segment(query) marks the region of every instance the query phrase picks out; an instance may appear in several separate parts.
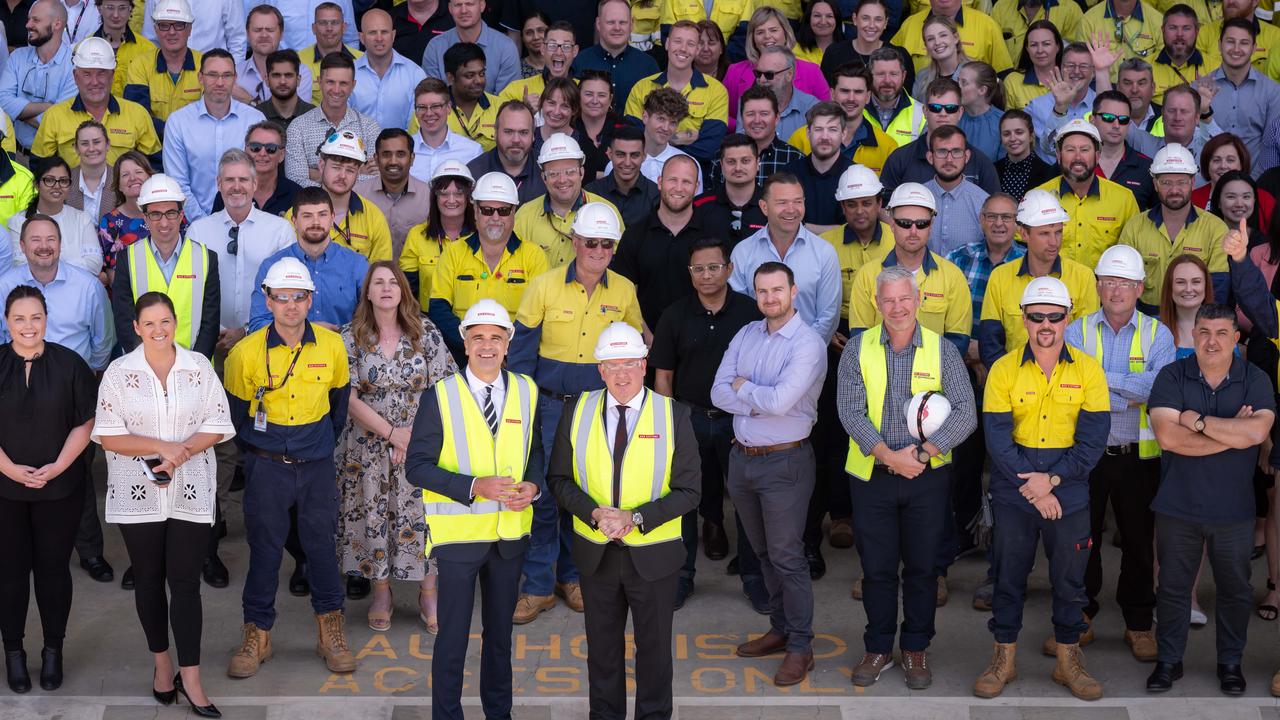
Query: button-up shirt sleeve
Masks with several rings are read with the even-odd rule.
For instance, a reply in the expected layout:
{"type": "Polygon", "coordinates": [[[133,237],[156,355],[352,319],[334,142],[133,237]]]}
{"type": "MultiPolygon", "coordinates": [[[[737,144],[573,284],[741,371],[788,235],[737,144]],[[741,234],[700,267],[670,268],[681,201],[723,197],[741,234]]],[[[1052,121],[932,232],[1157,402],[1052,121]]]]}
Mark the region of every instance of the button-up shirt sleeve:
{"type": "Polygon", "coordinates": [[[1153,319],[1157,324],[1155,336],[1148,355],[1145,359],[1144,368],[1141,372],[1117,371],[1104,368],[1111,393],[1118,396],[1128,403],[1146,403],[1156,376],[1163,367],[1175,359],[1176,351],[1172,335],[1167,327],[1153,319]]]}
{"type": "Polygon", "coordinates": [[[992,481],[1008,478],[1016,478],[1019,473],[1033,472],[1035,468],[1029,459],[1024,456],[1020,447],[1014,442],[1013,435],[1012,392],[1018,369],[1015,359],[1002,356],[1003,361],[992,364],[984,390],[983,412],[984,436],[988,455],[998,472],[992,474],[992,481]]]}
{"type": "Polygon", "coordinates": [[[89,366],[96,371],[104,370],[110,362],[112,351],[116,342],[116,336],[111,307],[105,289],[94,275],[88,285],[90,329],[90,342],[88,362],[89,366]]]}
{"type": "Polygon", "coordinates": [[[752,323],[743,327],[730,342],[714,378],[710,396],[716,407],[730,414],[743,415],[753,412],[751,406],[732,389],[732,383],[740,374],[738,367],[739,355],[742,351],[743,337],[755,335],[759,332],[752,329],[759,323],[752,323]]]}
{"type": "Polygon", "coordinates": [[[866,389],[860,366],[861,344],[860,340],[851,340],[841,355],[837,370],[837,409],[840,420],[847,433],[856,444],[864,455],[869,455],[872,449],[883,442],[883,438],[868,417],[866,389]]]}
{"type": "MultiPolygon", "coordinates": [[[[826,358],[823,345],[808,342],[798,332],[789,343],[789,356],[785,362],[787,371],[779,374],[779,380],[773,385],[759,384],[748,379],[738,387],[736,394],[754,413],[762,415],[784,415],[810,392],[815,382],[819,382],[826,372],[826,358]]],[[[717,383],[721,380],[717,372],[717,383]]]]}
{"type": "Polygon", "coordinates": [[[842,293],[842,280],[838,257],[830,245],[815,236],[810,238],[810,242],[819,243],[825,247],[820,249],[830,251],[820,253],[821,263],[818,285],[816,289],[816,312],[814,320],[814,328],[825,342],[830,342],[839,324],[842,293]]]}

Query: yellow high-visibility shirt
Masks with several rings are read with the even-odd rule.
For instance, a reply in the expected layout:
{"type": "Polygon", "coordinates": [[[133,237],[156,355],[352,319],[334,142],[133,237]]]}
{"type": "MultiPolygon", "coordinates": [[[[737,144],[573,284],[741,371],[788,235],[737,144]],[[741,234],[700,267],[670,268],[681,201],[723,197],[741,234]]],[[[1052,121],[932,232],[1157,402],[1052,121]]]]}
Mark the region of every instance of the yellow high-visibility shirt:
{"type": "Polygon", "coordinates": [[[1228,257],[1221,246],[1228,229],[1227,225],[1215,215],[1192,207],[1183,228],[1178,232],[1176,240],[1171,240],[1164,222],[1162,205],[1158,205],[1151,210],[1133,217],[1125,225],[1119,237],[1119,242],[1132,246],[1142,255],[1146,276],[1141,302],[1154,306],[1158,304],[1166,270],[1172,259],[1183,254],[1195,255],[1205,263],[1211,273],[1225,273],[1229,272],[1228,257]]]}
{"type": "MultiPolygon", "coordinates": [[[[877,120],[863,110],[863,121],[855,133],[851,146],[842,147],[842,154],[854,163],[863,165],[880,174],[889,156],[899,145],[881,129],[877,120]]],[[[811,152],[807,126],[800,126],[786,141],[807,155],[811,152]]]]}
{"type": "MultiPolygon", "coordinates": [[[[312,95],[310,102],[314,105],[319,106],[322,99],[322,84],[320,80],[320,63],[323,58],[315,44],[298,52],[302,63],[310,69],[312,80],[312,95]]],[[[362,51],[343,45],[339,51],[354,61],[363,55],[362,51]]],[[[419,57],[416,62],[422,61],[419,57]]]]}
{"type": "MultiPolygon", "coordinates": [[[[704,135],[703,124],[717,122],[727,128],[728,112],[728,94],[723,84],[713,77],[705,75],[695,69],[690,81],[680,92],[688,101],[689,113],[679,124],[678,131],[694,130],[704,135]]],[[[650,92],[658,88],[668,86],[668,78],[664,72],[638,80],[633,87],[626,101],[625,115],[639,119],[642,115],[644,101],[650,92]]]]}
{"type": "Polygon", "coordinates": [[[1216,54],[1204,53],[1197,49],[1193,51],[1187,62],[1177,67],[1169,60],[1167,49],[1163,49],[1152,64],[1153,82],[1154,87],[1153,102],[1163,104],[1164,93],[1170,88],[1185,83],[1193,83],[1200,77],[1207,76],[1219,67],[1221,60],[1216,54]]]}
{"type": "MultiPolygon", "coordinates": [[[[137,150],[148,156],[161,153],[161,146],[151,115],[138,103],[111,96],[108,101],[108,108],[102,122],[107,131],[108,149],[107,162],[112,165],[120,155],[129,150],[137,150]]],[[[82,122],[92,119],[78,94],[72,98],[57,104],[46,111],[32,144],[32,154],[39,157],[61,156],[71,167],[78,167],[80,159],[74,148],[75,132],[82,122]]]]}
{"type": "Polygon", "coordinates": [[[1049,94],[1049,90],[1040,82],[1033,69],[1024,73],[1016,71],[1007,75],[1002,82],[1005,96],[1006,109],[1024,109],[1032,100],[1043,95],[1049,94]]]}
{"type": "Polygon", "coordinates": [[[854,276],[864,265],[881,262],[894,246],[892,231],[885,223],[879,222],[874,230],[871,242],[864,244],[857,239],[856,234],[848,225],[841,225],[819,235],[834,247],[840,262],[842,283],[842,300],[840,316],[846,323],[849,316],[849,299],[852,293],[854,276]]]}
{"type": "Polygon", "coordinates": [[[1131,15],[1123,20],[1119,29],[1112,11],[1112,6],[1109,0],[1092,7],[1084,13],[1077,34],[1073,36],[1064,34],[1064,39],[1086,42],[1099,32],[1103,33],[1122,49],[1124,58],[1139,58],[1151,63],[1163,48],[1162,13],[1145,2],[1139,2],[1131,15]],[[1118,33],[1122,34],[1121,38],[1116,37],[1118,33]]]}
{"type": "MultiPolygon", "coordinates": [[[[155,50],[155,45],[146,37],[139,33],[135,34],[131,27],[126,26],[123,41],[115,51],[116,61],[116,67],[111,92],[115,97],[123,97],[125,87],[127,79],[127,70],[135,58],[148,52],[155,50]]],[[[135,12],[140,12],[143,2],[134,2],[135,12]]],[[[103,31],[100,27],[94,36],[106,39],[103,31]]]]}
{"type": "MultiPolygon", "coordinates": [[[[571,229],[577,210],[587,202],[603,202],[617,210],[613,204],[601,196],[584,191],[566,215],[561,217],[552,210],[548,194],[541,195],[522,205],[516,212],[514,224],[514,233],[523,240],[538,245],[546,253],[548,263],[552,268],[571,263],[575,258],[571,229]]],[[[618,213],[621,225],[621,213],[618,213]]]]}
{"type": "Polygon", "coordinates": [[[1124,224],[1140,212],[1133,194],[1128,188],[1103,178],[1094,177],[1089,189],[1083,198],[1076,196],[1064,178],[1060,176],[1038,186],[1057,197],[1072,220],[1064,224],[1061,254],[1089,268],[1095,267],[1102,252],[1117,242],[1124,224]]]}
{"type": "MultiPolygon", "coordinates": [[[[971,292],[964,274],[955,264],[929,250],[917,276],[922,297],[917,317],[922,326],[941,335],[963,336],[967,338],[972,330],[972,303],[971,292]]],[[[848,322],[851,332],[872,327],[883,319],[875,302],[875,278],[883,268],[898,264],[896,253],[892,249],[878,262],[868,262],[855,273],[848,303],[848,322]]]]}
{"type": "Polygon", "coordinates": [[[1020,0],[997,0],[992,10],[992,17],[1000,27],[1008,49],[1009,57],[1016,60],[1021,53],[1029,24],[1036,21],[1047,19],[1053,23],[1063,37],[1076,37],[1084,13],[1074,0],[1046,0],[1039,8],[1037,13],[1029,19],[1023,11],[1024,3],[1020,0]]]}
{"type": "MultiPolygon", "coordinates": [[[[370,263],[382,260],[393,260],[390,228],[384,214],[377,205],[364,199],[357,193],[351,192],[347,213],[341,222],[335,220],[330,236],[335,243],[364,255],[370,263]]],[[[292,209],[285,214],[285,219],[292,222],[293,214],[292,209]]]]}
{"type": "Polygon", "coordinates": [[[544,251],[532,242],[524,242],[514,235],[510,238],[496,267],[491,270],[485,260],[478,236],[474,234],[467,238],[446,245],[434,271],[430,286],[430,299],[447,301],[458,319],[463,318],[469,308],[481,299],[494,299],[512,314],[517,312],[524,294],[534,278],[540,276],[549,269],[544,251]]]}
{"type": "MultiPolygon", "coordinates": [[[[981,311],[979,332],[989,322],[998,323],[1003,330],[1005,351],[1010,353],[1026,344],[1028,337],[1022,320],[1021,297],[1025,289],[1033,279],[1029,269],[1029,260],[1025,255],[1020,261],[1002,263],[992,270],[986,287],[981,311]]],[[[1049,274],[1060,279],[1067,288],[1072,304],[1070,315],[1072,321],[1098,309],[1100,303],[1093,271],[1088,267],[1064,257],[1059,256],[1049,274]]]]}
{"type": "MultiPolygon", "coordinates": [[[[1012,65],[1007,44],[999,25],[989,16],[970,8],[967,15],[962,8],[957,14],[955,20],[958,27],[961,44],[968,58],[988,62],[998,73],[1010,69],[1012,65]]],[[[912,15],[905,20],[891,42],[905,48],[912,57],[916,70],[920,70],[930,62],[922,35],[923,24],[932,10],[926,9],[912,15]]]]}
{"type": "Polygon", "coordinates": [[[177,110],[201,98],[203,89],[198,76],[201,53],[188,49],[182,68],[176,80],[170,75],[163,55],[158,48],[150,51],[138,53],[127,69],[125,99],[132,100],[148,110],[153,117],[162,122],[177,110]]]}

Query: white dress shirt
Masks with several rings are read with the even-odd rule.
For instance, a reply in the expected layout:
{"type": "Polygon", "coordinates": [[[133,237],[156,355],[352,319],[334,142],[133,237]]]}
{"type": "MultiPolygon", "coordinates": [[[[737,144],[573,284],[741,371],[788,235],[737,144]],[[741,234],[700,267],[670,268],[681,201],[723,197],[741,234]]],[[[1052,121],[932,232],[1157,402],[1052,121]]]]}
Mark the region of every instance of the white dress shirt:
{"type": "Polygon", "coordinates": [[[67,21],[64,31],[64,40],[73,46],[83,40],[93,35],[101,25],[101,19],[100,12],[94,0],[80,0],[75,6],[63,4],[67,11],[67,21]]]}
{"type": "MultiPolygon", "coordinates": [[[[261,76],[252,56],[241,60],[237,65],[237,85],[253,96],[256,103],[264,102],[272,97],[268,79],[261,76]]],[[[309,65],[300,62],[298,77],[297,97],[306,100],[312,96],[312,86],[313,80],[309,65]]]]}
{"type": "Polygon", "coordinates": [[[505,376],[500,373],[498,377],[491,385],[478,378],[468,366],[464,372],[469,388],[481,410],[483,416],[485,399],[488,389],[492,386],[492,394],[491,398],[496,414],[501,417],[506,392],[505,385],[505,376]]]}
{"type": "Polygon", "coordinates": [[[294,228],[288,221],[260,210],[254,207],[241,224],[237,240],[237,251],[233,256],[227,249],[233,222],[225,209],[197,220],[187,229],[187,237],[204,245],[209,251],[217,253],[218,257],[221,303],[220,325],[223,329],[247,327],[250,316],[250,306],[255,282],[261,263],[267,258],[295,242],[294,228]]]}
{"type": "MultiPolygon", "coordinates": [[[[234,59],[245,57],[247,45],[246,20],[243,0],[200,0],[189,3],[194,18],[188,42],[188,48],[202,53],[215,48],[226,49],[234,59]]],[[[158,45],[152,15],[157,0],[146,0],[144,8],[143,35],[158,45]]]]}
{"type": "MultiPolygon", "coordinates": [[[[97,224],[90,214],[65,204],[62,211],[52,216],[59,228],[61,236],[60,259],[84,269],[96,277],[103,269],[102,249],[98,239],[97,224]]],[[[0,273],[9,268],[28,264],[20,245],[21,229],[26,220],[25,211],[14,214],[9,220],[7,250],[11,254],[9,263],[0,263],[0,273]]],[[[0,257],[8,254],[0,250],[0,257]]]]}
{"type": "Polygon", "coordinates": [[[108,182],[107,174],[111,173],[108,167],[102,178],[100,178],[96,190],[92,190],[87,186],[83,172],[77,174],[77,184],[84,197],[82,210],[92,219],[96,222],[104,190],[108,182]]]}
{"type": "Polygon", "coordinates": [[[410,174],[421,181],[429,183],[436,168],[448,159],[456,160],[465,165],[483,153],[483,147],[478,143],[448,129],[444,140],[439,147],[430,147],[420,133],[414,136],[414,162],[410,169],[410,174]]]}
{"type": "Polygon", "coordinates": [[[617,408],[621,406],[626,407],[626,420],[628,439],[634,433],[641,407],[645,398],[645,392],[643,389],[626,403],[620,403],[611,392],[606,391],[605,433],[605,439],[608,446],[612,451],[615,434],[617,430],[618,413],[617,408]]]}

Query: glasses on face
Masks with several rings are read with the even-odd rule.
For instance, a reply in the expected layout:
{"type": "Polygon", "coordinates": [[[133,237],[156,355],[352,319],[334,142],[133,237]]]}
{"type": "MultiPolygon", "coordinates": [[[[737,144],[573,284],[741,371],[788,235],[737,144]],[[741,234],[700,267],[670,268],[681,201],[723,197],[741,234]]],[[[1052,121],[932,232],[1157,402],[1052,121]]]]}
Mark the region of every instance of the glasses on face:
{"type": "Polygon", "coordinates": [[[1052,324],[1057,324],[1062,322],[1067,318],[1067,313],[1063,312],[1053,312],[1049,313],[1035,312],[1029,312],[1024,314],[1025,318],[1034,324],[1041,324],[1047,321],[1052,324]]]}
{"type": "Polygon", "coordinates": [[[153,222],[157,222],[161,220],[175,221],[181,216],[182,211],[178,209],[172,209],[167,211],[149,211],[145,213],[146,218],[153,222]]]}
{"type": "Polygon", "coordinates": [[[1100,281],[1100,285],[1107,290],[1123,289],[1130,290],[1135,289],[1139,286],[1138,282],[1133,280],[1108,278],[1100,281]]]}
{"type": "Polygon", "coordinates": [[[511,206],[498,207],[486,206],[477,206],[477,210],[482,216],[489,217],[496,215],[503,217],[510,217],[515,210],[515,207],[511,206]]]}
{"type": "Polygon", "coordinates": [[[302,290],[289,293],[283,293],[277,292],[268,294],[273,301],[281,304],[300,303],[306,300],[310,295],[309,291],[302,290]]]}
{"type": "Polygon", "coordinates": [[[932,218],[920,219],[915,220],[903,218],[894,218],[894,223],[899,227],[903,229],[909,229],[914,226],[917,229],[923,230],[929,228],[933,222],[932,218]]]}
{"type": "Polygon", "coordinates": [[[69,188],[71,185],[71,179],[68,177],[63,177],[43,176],[40,181],[42,185],[48,188],[69,188]]]}
{"type": "Polygon", "coordinates": [[[543,171],[547,181],[552,182],[556,181],[562,178],[574,178],[579,176],[581,172],[581,168],[576,167],[568,169],[549,171],[543,171]]]}
{"type": "Polygon", "coordinates": [[[432,114],[445,111],[449,107],[448,103],[440,102],[442,103],[422,104],[415,104],[414,108],[416,112],[432,113],[432,114]]]}
{"type": "Polygon", "coordinates": [[[606,250],[612,250],[615,246],[615,241],[611,239],[599,239],[587,238],[582,240],[584,246],[588,249],[602,248],[606,250]]]}
{"type": "Polygon", "coordinates": [[[1163,177],[1155,179],[1155,184],[1161,188],[1172,189],[1186,188],[1192,186],[1192,179],[1189,177],[1163,177]]]}
{"type": "Polygon", "coordinates": [[[324,28],[335,28],[343,23],[343,19],[328,19],[324,20],[316,20],[314,21],[317,26],[324,28]]]}
{"type": "Polygon", "coordinates": [[[273,143],[249,142],[246,149],[251,153],[265,152],[269,155],[276,155],[282,148],[281,144],[273,143]]]}
{"type": "Polygon", "coordinates": [[[156,22],[155,27],[156,31],[161,33],[176,32],[180,32],[186,30],[188,24],[184,22],[156,22]]]}
{"type": "Polygon", "coordinates": [[[714,275],[719,273],[726,267],[726,263],[712,263],[703,265],[693,265],[689,266],[689,270],[692,275],[697,276],[708,274],[714,275]]]}
{"type": "Polygon", "coordinates": [[[208,80],[222,82],[233,80],[235,77],[235,73],[221,73],[203,72],[202,75],[208,80]]]}
{"type": "Polygon", "coordinates": [[[606,363],[601,363],[601,366],[605,372],[613,373],[631,370],[635,370],[640,368],[642,364],[642,360],[633,359],[622,361],[614,361],[606,363]]]}
{"type": "Polygon", "coordinates": [[[952,104],[928,103],[927,108],[934,113],[939,113],[954,114],[959,112],[961,106],[958,104],[952,104]]]}
{"type": "Polygon", "coordinates": [[[235,256],[238,252],[238,237],[240,226],[234,226],[229,229],[228,234],[229,240],[226,246],[226,250],[229,255],[235,256]]]}
{"type": "Polygon", "coordinates": [[[1127,115],[1119,115],[1111,113],[1097,113],[1096,116],[1104,122],[1109,123],[1118,123],[1122,126],[1126,126],[1130,124],[1131,120],[1131,116],[1127,115]]]}
{"type": "Polygon", "coordinates": [[[962,158],[967,148],[943,148],[931,150],[934,156],[945,159],[946,158],[953,158],[958,159],[962,158]]]}
{"type": "Polygon", "coordinates": [[[1015,214],[1001,213],[983,213],[985,218],[992,222],[1000,222],[1009,223],[1013,222],[1016,218],[1015,214]]]}
{"type": "Polygon", "coordinates": [[[545,42],[544,49],[549,52],[562,52],[567,54],[569,52],[576,46],[572,43],[557,43],[551,42],[546,44],[545,42]]]}
{"type": "Polygon", "coordinates": [[[1065,63],[1061,66],[1064,73],[1069,74],[1077,72],[1086,73],[1093,71],[1093,65],[1085,63],[1065,63]]]}

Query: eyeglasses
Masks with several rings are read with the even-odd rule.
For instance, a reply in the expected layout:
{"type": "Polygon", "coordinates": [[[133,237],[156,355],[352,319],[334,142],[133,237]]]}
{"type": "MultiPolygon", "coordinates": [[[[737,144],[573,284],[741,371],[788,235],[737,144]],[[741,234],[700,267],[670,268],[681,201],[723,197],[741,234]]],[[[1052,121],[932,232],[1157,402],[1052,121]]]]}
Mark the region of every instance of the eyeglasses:
{"type": "Polygon", "coordinates": [[[238,252],[238,236],[240,227],[238,225],[230,228],[228,232],[228,236],[230,239],[226,246],[226,250],[229,255],[235,256],[238,252]]]}
{"type": "Polygon", "coordinates": [[[155,22],[155,28],[157,32],[165,33],[170,32],[180,32],[187,29],[189,23],[181,22],[155,22]]]}
{"type": "Polygon", "coordinates": [[[497,207],[487,206],[477,206],[477,210],[482,216],[491,217],[495,215],[506,218],[512,215],[516,208],[512,206],[497,207]]]}
{"type": "Polygon", "coordinates": [[[1111,113],[1096,113],[1096,117],[1107,123],[1118,123],[1122,126],[1126,126],[1130,124],[1131,118],[1129,115],[1119,115],[1111,113]]]}
{"type": "Polygon", "coordinates": [[[301,290],[291,293],[270,293],[269,297],[274,301],[281,304],[300,303],[306,300],[310,295],[310,291],[301,290]]]}
{"type": "Polygon", "coordinates": [[[1033,324],[1043,324],[1046,320],[1052,324],[1056,324],[1060,323],[1066,319],[1068,313],[1062,312],[1053,312],[1049,313],[1033,312],[1026,312],[1023,316],[1033,324]]]}
{"type": "Polygon", "coordinates": [[[325,20],[314,20],[315,24],[320,27],[331,28],[337,27],[343,23],[343,19],[329,19],[325,20]]]}
{"type": "Polygon", "coordinates": [[[1105,289],[1112,290],[1120,288],[1127,289],[1136,289],[1140,283],[1135,280],[1107,278],[1099,281],[1101,286],[1105,289]]]}
{"type": "Polygon", "coordinates": [[[575,43],[545,43],[544,48],[549,52],[561,52],[568,53],[575,47],[575,43]]]}
{"type": "Polygon", "coordinates": [[[235,79],[235,73],[222,73],[202,72],[201,75],[206,78],[212,81],[229,81],[235,79]]]}
{"type": "Polygon", "coordinates": [[[612,373],[639,369],[644,361],[633,359],[624,361],[602,362],[600,365],[605,372],[612,373]]]}
{"type": "Polygon", "coordinates": [[[251,153],[265,152],[269,155],[276,155],[282,148],[281,144],[273,143],[249,142],[246,149],[251,153]]]}
{"type": "Polygon", "coordinates": [[[942,158],[962,158],[967,149],[968,148],[944,148],[940,149],[935,149],[930,151],[937,157],[942,158]]]}
{"type": "Polygon", "coordinates": [[[1092,72],[1094,69],[1091,64],[1083,63],[1064,63],[1061,67],[1063,72],[1066,74],[1070,74],[1074,72],[1081,72],[1085,73],[1092,72]]]}
{"type": "Polygon", "coordinates": [[[436,113],[445,111],[449,107],[448,103],[434,103],[430,104],[415,104],[414,108],[416,112],[436,113]]]}
{"type": "Polygon", "coordinates": [[[612,250],[615,246],[615,241],[611,239],[604,239],[584,238],[582,241],[584,246],[588,249],[602,248],[606,250],[612,250]]]}
{"type": "Polygon", "coordinates": [[[762,79],[771,83],[777,75],[783,74],[787,70],[775,71],[753,70],[754,75],[757,80],[762,79]]]}
{"type": "Polygon", "coordinates": [[[697,276],[705,274],[718,274],[728,265],[724,263],[712,263],[703,265],[692,265],[688,268],[691,274],[697,276]]]}
{"type": "Polygon", "coordinates": [[[1183,177],[1160,177],[1155,180],[1155,185],[1167,189],[1173,189],[1190,187],[1192,184],[1192,177],[1181,176],[1183,177]]]}
{"type": "Polygon", "coordinates": [[[909,229],[914,226],[917,229],[923,230],[929,228],[933,222],[932,218],[914,220],[903,218],[893,218],[895,224],[902,229],[909,229]]]}
{"type": "Polygon", "coordinates": [[[959,112],[961,106],[958,104],[951,104],[929,103],[927,105],[928,110],[934,113],[940,113],[953,114],[959,112]]]}
{"type": "Polygon", "coordinates": [[[182,211],[178,209],[172,209],[164,212],[156,211],[149,211],[145,213],[146,218],[153,222],[157,222],[162,219],[171,221],[175,221],[181,216],[182,211]]]}
{"type": "Polygon", "coordinates": [[[48,188],[53,188],[57,187],[64,188],[70,188],[72,180],[68,177],[59,177],[45,176],[40,179],[41,184],[48,188]]]}
{"type": "Polygon", "coordinates": [[[983,216],[990,221],[995,222],[1003,222],[1007,223],[1012,222],[1017,218],[1014,214],[1000,213],[983,213],[983,216]]]}
{"type": "Polygon", "coordinates": [[[547,171],[543,171],[546,180],[553,182],[563,177],[568,178],[578,177],[582,171],[582,167],[575,167],[562,170],[547,171]]]}

